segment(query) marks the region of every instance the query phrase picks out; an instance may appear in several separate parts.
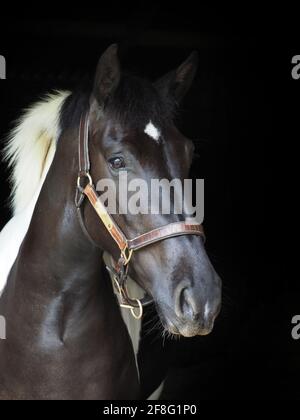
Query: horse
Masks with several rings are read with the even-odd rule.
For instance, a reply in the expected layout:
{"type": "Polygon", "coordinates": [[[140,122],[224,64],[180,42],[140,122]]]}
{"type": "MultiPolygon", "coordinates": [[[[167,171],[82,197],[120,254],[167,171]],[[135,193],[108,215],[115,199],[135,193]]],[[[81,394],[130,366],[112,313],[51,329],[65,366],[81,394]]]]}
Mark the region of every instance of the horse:
{"type": "Polygon", "coordinates": [[[11,135],[5,149],[6,158],[12,168],[12,201],[13,217],[0,234],[0,284],[1,288],[0,313],[6,320],[6,340],[0,340],[0,399],[69,399],[73,400],[112,399],[140,399],[139,373],[135,356],[137,348],[132,342],[122,312],[130,314],[132,322],[141,322],[143,307],[153,301],[164,330],[171,334],[189,337],[209,334],[221,307],[221,280],[212,265],[205,250],[202,225],[185,221],[183,214],[109,214],[94,187],[94,181],[108,178],[117,184],[119,171],[125,171],[130,179],[140,178],[149,183],[152,178],[184,179],[188,176],[194,149],[192,142],[177,129],[174,121],[178,106],[192,84],[198,64],[198,55],[195,51],[176,69],[153,82],[121,70],[117,44],[112,44],[100,57],[93,81],[71,92],[57,91],[44,98],[25,113],[11,135]],[[129,276],[143,293],[141,298],[132,295],[127,283],[129,276]],[[104,252],[110,262],[111,280],[103,260],[104,252]]]}

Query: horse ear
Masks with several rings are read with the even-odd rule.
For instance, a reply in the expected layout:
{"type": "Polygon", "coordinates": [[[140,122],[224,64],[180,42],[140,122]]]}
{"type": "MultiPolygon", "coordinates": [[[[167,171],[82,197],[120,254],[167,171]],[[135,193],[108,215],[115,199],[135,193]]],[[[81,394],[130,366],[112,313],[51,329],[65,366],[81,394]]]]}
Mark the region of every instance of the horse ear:
{"type": "Polygon", "coordinates": [[[179,103],[185,95],[189,89],[192,83],[196,73],[198,66],[198,60],[199,62],[198,53],[195,51],[190,54],[190,55],[177,69],[172,71],[168,73],[157,81],[155,83],[156,88],[162,92],[162,93],[171,95],[179,103]]]}
{"type": "Polygon", "coordinates": [[[94,82],[93,93],[92,92],[91,103],[95,98],[100,106],[100,107],[104,107],[110,97],[118,86],[120,78],[120,66],[118,56],[118,48],[117,44],[111,44],[102,55],[99,60],[96,71],[94,82]]]}

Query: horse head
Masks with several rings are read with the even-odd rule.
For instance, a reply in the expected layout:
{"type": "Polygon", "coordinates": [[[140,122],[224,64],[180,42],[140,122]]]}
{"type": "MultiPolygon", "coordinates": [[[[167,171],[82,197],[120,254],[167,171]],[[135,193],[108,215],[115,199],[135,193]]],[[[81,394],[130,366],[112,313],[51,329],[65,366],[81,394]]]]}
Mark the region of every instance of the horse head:
{"type": "MultiPolygon", "coordinates": [[[[192,161],[194,147],[192,141],[182,134],[175,125],[174,116],[178,105],[190,87],[197,68],[198,56],[193,52],[176,70],[172,71],[154,83],[121,71],[117,53],[117,45],[112,45],[104,53],[99,60],[92,89],[88,97],[87,108],[89,123],[89,138],[90,172],[93,180],[109,179],[115,186],[117,191],[120,187],[120,174],[126,174],[128,182],[139,179],[150,185],[152,179],[187,179],[192,161]]],[[[205,250],[202,236],[184,235],[166,239],[152,244],[133,253],[129,267],[129,273],[153,299],[164,328],[172,334],[179,334],[187,337],[207,334],[212,330],[215,319],[219,312],[221,303],[221,280],[213,267],[205,250]]],[[[168,214],[147,212],[135,214],[129,211],[124,213],[118,212],[113,217],[116,224],[128,238],[134,238],[147,231],[184,220],[186,215],[172,213],[168,214]]],[[[117,260],[119,251],[111,237],[99,220],[92,206],[85,202],[83,210],[86,229],[94,241],[117,260]]]]}

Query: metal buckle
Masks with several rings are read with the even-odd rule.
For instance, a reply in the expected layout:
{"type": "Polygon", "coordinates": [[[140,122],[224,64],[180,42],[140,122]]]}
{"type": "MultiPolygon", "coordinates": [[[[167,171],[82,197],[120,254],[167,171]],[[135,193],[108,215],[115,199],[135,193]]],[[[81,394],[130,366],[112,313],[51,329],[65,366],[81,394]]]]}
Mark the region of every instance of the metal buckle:
{"type": "Polygon", "coordinates": [[[126,245],[126,249],[125,247],[121,252],[121,258],[122,256],[124,266],[128,265],[128,264],[130,261],[133,253],[133,249],[131,250],[130,251],[126,245]]]}
{"type": "Polygon", "coordinates": [[[81,179],[86,178],[88,179],[88,182],[92,187],[93,183],[92,178],[89,172],[82,172],[84,173],[79,173],[77,179],[77,186],[79,190],[83,190],[84,187],[81,186],[81,179]]]}
{"type": "Polygon", "coordinates": [[[115,273],[115,271],[108,267],[106,267],[109,272],[112,273],[114,283],[114,287],[117,294],[119,295],[121,302],[119,302],[119,306],[126,309],[129,309],[133,317],[138,320],[142,318],[143,314],[143,308],[142,304],[140,300],[136,298],[130,298],[130,300],[135,301],[137,302],[138,306],[139,307],[136,307],[127,303],[122,303],[128,301],[128,292],[120,285],[118,277],[118,274],[115,273]]]}

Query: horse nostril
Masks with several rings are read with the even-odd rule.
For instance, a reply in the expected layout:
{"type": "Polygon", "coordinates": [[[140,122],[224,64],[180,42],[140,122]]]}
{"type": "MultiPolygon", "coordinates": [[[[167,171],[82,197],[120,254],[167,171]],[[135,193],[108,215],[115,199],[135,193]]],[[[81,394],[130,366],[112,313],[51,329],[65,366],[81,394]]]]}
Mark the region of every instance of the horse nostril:
{"type": "Polygon", "coordinates": [[[175,306],[175,310],[176,314],[178,317],[182,317],[195,320],[197,317],[196,311],[194,311],[192,298],[191,298],[187,287],[181,287],[178,291],[175,306]]]}
{"type": "Polygon", "coordinates": [[[187,295],[186,288],[185,288],[181,291],[180,296],[180,304],[181,312],[184,314],[188,308],[187,295]]]}
{"type": "Polygon", "coordinates": [[[175,300],[175,313],[179,319],[183,322],[196,322],[204,328],[210,329],[213,324],[215,319],[220,311],[221,306],[221,302],[219,299],[215,298],[206,299],[205,301],[198,296],[194,294],[194,289],[187,284],[188,283],[183,284],[181,283],[176,289],[174,294],[175,300]]]}

